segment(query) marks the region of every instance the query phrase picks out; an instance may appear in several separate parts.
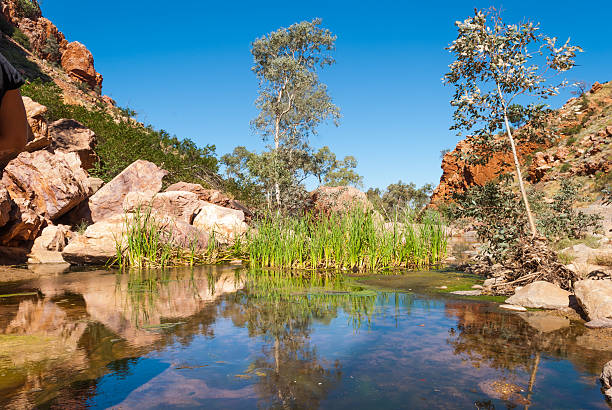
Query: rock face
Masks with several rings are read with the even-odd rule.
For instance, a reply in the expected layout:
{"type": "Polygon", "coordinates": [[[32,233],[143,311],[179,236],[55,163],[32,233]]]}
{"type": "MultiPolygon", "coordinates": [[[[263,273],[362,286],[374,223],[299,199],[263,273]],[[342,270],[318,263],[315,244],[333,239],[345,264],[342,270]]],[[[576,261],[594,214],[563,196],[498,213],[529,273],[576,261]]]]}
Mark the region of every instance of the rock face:
{"type": "Polygon", "coordinates": [[[144,195],[148,195],[150,199],[161,190],[163,177],[167,175],[167,171],[161,169],[149,161],[139,160],[130,165],[112,180],[104,186],[89,199],[88,204],[88,209],[84,212],[90,214],[85,217],[95,223],[116,215],[123,213],[123,205],[126,195],[131,192],[138,192],[144,195]]]}
{"type": "Polygon", "coordinates": [[[245,221],[244,212],[229,208],[225,208],[211,203],[203,202],[201,209],[193,221],[193,225],[204,232],[209,233],[214,232],[216,240],[223,244],[231,243],[235,238],[244,234],[248,230],[248,226],[245,221]]]}
{"type": "Polygon", "coordinates": [[[76,153],[52,153],[45,151],[37,151],[32,153],[23,152],[8,164],[4,171],[1,182],[8,192],[15,205],[12,214],[12,222],[0,238],[1,244],[6,244],[12,241],[30,241],[35,239],[46,220],[53,221],[60,217],[86,199],[91,191],[89,178],[86,172],[80,168],[80,161],[76,153]]]}
{"type": "Polygon", "coordinates": [[[171,191],[156,194],[152,199],[148,193],[135,192],[131,192],[127,194],[123,203],[123,208],[125,212],[132,212],[139,208],[143,211],[150,209],[152,213],[171,216],[188,224],[192,223],[196,215],[204,204],[195,193],[183,191],[171,191]]]}
{"type": "Polygon", "coordinates": [[[82,44],[78,42],[70,42],[66,47],[62,54],[61,60],[61,64],[64,70],[73,78],[86,83],[93,89],[101,89],[103,79],[101,74],[97,73],[94,67],[94,60],[90,51],[82,44]]]}
{"type": "Polygon", "coordinates": [[[65,263],[64,259],[62,258],[61,253],[67,244],[72,235],[72,233],[69,226],[63,225],[50,225],[43,229],[40,236],[35,241],[29,256],[28,263],[65,263]]]}
{"type": "Polygon", "coordinates": [[[26,146],[26,150],[31,152],[48,146],[51,142],[48,133],[48,125],[45,116],[48,108],[36,102],[29,98],[24,96],[22,98],[26,112],[28,123],[30,128],[28,138],[28,142],[26,146]]]}
{"type": "Polygon", "coordinates": [[[608,400],[612,402],[612,360],[611,362],[606,363],[604,367],[600,377],[605,395],[608,400]]]}
{"type": "Polygon", "coordinates": [[[588,317],[591,321],[599,319],[612,318],[612,281],[608,280],[582,280],[574,284],[575,295],[578,302],[588,317]]]}
{"type": "Polygon", "coordinates": [[[224,207],[242,211],[248,221],[253,217],[252,212],[245,206],[238,201],[232,199],[218,190],[210,189],[205,189],[202,185],[198,184],[182,182],[178,182],[169,186],[166,190],[166,192],[177,191],[183,191],[195,193],[199,199],[210,203],[224,207]]]}
{"type": "Polygon", "coordinates": [[[92,169],[99,159],[95,152],[96,140],[95,133],[78,122],[70,119],[60,119],[49,126],[49,134],[52,140],[51,147],[54,151],[67,152],[73,152],[77,153],[81,161],[81,165],[84,169],[88,170],[92,169]]]}
{"type": "Polygon", "coordinates": [[[512,296],[504,301],[507,303],[530,308],[559,309],[569,306],[569,301],[570,293],[556,285],[545,281],[537,281],[527,285],[519,290],[512,296]]]}
{"type": "MultiPolygon", "coordinates": [[[[471,165],[459,159],[462,155],[475,151],[476,147],[472,138],[469,137],[459,142],[454,150],[445,154],[442,160],[441,166],[443,171],[438,187],[434,190],[431,201],[432,205],[452,199],[453,194],[463,192],[475,185],[481,186],[497,177],[500,172],[507,172],[513,169],[512,167],[513,161],[511,154],[502,152],[494,154],[486,164],[480,165],[471,165]]],[[[520,158],[534,151],[538,145],[530,144],[521,144],[517,148],[520,158]]]]}
{"type": "Polygon", "coordinates": [[[356,188],[348,186],[331,187],[321,186],[310,193],[310,199],[312,203],[312,211],[316,214],[326,214],[346,212],[355,207],[359,207],[365,210],[372,210],[372,205],[367,198],[366,194],[356,188]]]}

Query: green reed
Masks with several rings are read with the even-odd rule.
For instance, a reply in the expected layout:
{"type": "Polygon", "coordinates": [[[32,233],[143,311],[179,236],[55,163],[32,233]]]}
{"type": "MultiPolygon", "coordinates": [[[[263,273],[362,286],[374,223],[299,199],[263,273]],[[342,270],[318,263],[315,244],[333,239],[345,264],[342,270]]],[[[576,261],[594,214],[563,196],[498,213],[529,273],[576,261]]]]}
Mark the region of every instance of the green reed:
{"type": "Polygon", "coordinates": [[[259,221],[255,227],[248,232],[242,246],[252,267],[347,270],[356,272],[402,268],[425,269],[438,265],[445,256],[447,243],[446,229],[438,215],[432,213],[426,214],[418,224],[414,214],[409,212],[397,215],[393,222],[385,224],[377,219],[373,213],[355,209],[345,214],[316,217],[311,216],[287,218],[276,215],[268,215],[259,221]]]}

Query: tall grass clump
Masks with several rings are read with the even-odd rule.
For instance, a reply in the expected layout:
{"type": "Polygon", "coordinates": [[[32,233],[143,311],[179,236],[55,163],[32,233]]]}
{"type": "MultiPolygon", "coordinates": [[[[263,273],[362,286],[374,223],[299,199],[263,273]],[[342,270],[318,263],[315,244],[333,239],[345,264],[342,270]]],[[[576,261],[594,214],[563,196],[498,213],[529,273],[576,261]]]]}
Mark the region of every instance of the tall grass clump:
{"type": "Polygon", "coordinates": [[[124,221],[124,234],[115,240],[117,253],[116,259],[116,263],[120,268],[135,267],[165,267],[176,261],[178,254],[178,249],[174,247],[169,239],[171,234],[156,220],[149,207],[138,207],[133,214],[127,215],[124,221]]]}
{"type": "Polygon", "coordinates": [[[414,213],[408,212],[396,215],[393,222],[385,223],[377,220],[375,214],[356,208],[342,215],[293,217],[289,218],[273,215],[268,215],[259,221],[255,228],[248,233],[245,242],[246,252],[251,266],[260,267],[314,269],[327,269],[356,271],[368,271],[400,268],[425,269],[438,265],[445,255],[447,242],[446,230],[438,214],[428,213],[418,222],[414,213]]]}

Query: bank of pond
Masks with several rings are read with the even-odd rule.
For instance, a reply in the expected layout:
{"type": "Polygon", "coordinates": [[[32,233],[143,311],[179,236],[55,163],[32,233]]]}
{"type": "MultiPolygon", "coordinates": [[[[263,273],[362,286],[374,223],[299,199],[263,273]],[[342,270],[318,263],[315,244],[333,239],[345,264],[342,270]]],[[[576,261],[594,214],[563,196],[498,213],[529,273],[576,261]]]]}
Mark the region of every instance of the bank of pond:
{"type": "Polygon", "coordinates": [[[612,334],[586,328],[580,320],[540,311],[514,313],[500,310],[497,303],[484,300],[470,300],[442,292],[453,289],[469,289],[478,278],[450,271],[406,272],[402,275],[377,275],[305,274],[301,271],[216,265],[166,269],[99,270],[35,273],[31,279],[0,283],[0,402],[0,407],[17,408],[115,407],[128,408],[222,407],[227,408],[512,408],[523,405],[532,408],[606,408],[597,377],[604,363],[612,359],[612,334]]]}

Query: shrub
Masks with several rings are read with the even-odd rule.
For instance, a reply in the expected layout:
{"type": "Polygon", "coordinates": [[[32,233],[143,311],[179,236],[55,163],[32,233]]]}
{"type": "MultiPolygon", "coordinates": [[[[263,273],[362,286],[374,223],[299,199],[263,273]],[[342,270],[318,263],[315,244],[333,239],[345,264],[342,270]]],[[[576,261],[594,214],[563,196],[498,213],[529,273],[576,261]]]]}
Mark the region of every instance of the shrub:
{"type": "Polygon", "coordinates": [[[562,132],[567,135],[573,135],[577,134],[582,130],[583,126],[583,124],[579,123],[581,124],[576,124],[571,126],[565,127],[562,132]]]}
{"type": "Polygon", "coordinates": [[[68,105],[63,102],[59,87],[53,83],[37,80],[22,86],[22,93],[48,108],[47,117],[51,122],[63,118],[73,118],[94,131],[98,140],[96,151],[101,161],[91,173],[108,182],[134,161],[141,159],[150,161],[167,170],[169,174],[164,180],[167,185],[180,181],[200,183],[206,186],[220,186],[221,180],[217,174],[218,168],[214,145],[207,145],[201,148],[189,139],[180,140],[162,130],[158,131],[149,126],[143,126],[125,117],[117,118],[101,107],[87,108],[82,106],[68,105]]]}
{"type": "Polygon", "coordinates": [[[31,50],[31,45],[29,41],[29,38],[20,30],[21,29],[15,28],[13,33],[11,37],[19,44],[25,48],[29,50],[31,50]]]}
{"type": "Polygon", "coordinates": [[[25,18],[35,19],[37,17],[41,14],[40,6],[36,0],[16,0],[15,4],[16,8],[17,15],[20,17],[25,18]]]}
{"type": "Polygon", "coordinates": [[[560,167],[560,171],[562,172],[566,172],[570,170],[571,166],[569,163],[565,163],[560,167]]]}
{"type": "Polygon", "coordinates": [[[566,142],[566,146],[572,146],[577,140],[578,139],[574,136],[572,136],[568,138],[566,142]]]}
{"type": "Polygon", "coordinates": [[[59,62],[61,59],[61,53],[59,45],[56,38],[53,36],[49,36],[46,40],[44,46],[42,50],[43,53],[46,57],[46,59],[52,62],[59,62]]]}

